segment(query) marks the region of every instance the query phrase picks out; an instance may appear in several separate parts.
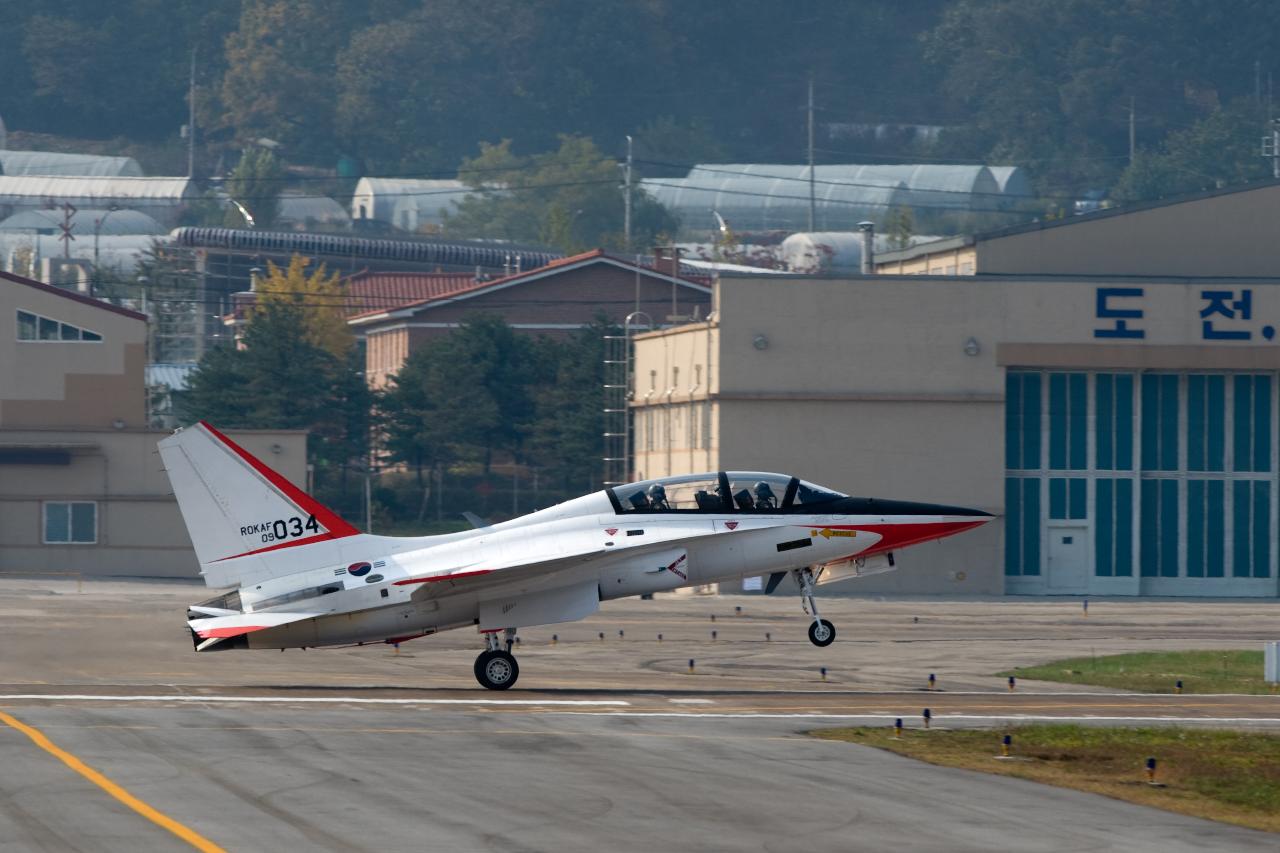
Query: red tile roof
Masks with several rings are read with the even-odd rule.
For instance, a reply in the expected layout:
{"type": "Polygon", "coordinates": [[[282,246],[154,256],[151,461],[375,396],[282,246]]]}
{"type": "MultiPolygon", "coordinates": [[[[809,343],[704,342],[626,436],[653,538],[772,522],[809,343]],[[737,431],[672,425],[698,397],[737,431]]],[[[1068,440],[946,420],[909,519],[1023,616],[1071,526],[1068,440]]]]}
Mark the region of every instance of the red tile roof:
{"type": "Polygon", "coordinates": [[[35,280],[5,272],[0,272],[0,280],[23,285],[47,292],[55,295],[138,320],[147,321],[147,315],[132,310],[113,305],[109,303],[35,280]]]}
{"type": "Polygon", "coordinates": [[[345,312],[348,316],[379,311],[391,310],[459,292],[468,289],[476,284],[475,275],[469,272],[444,272],[422,273],[390,272],[361,272],[346,280],[348,307],[345,312]]]}
{"type": "MultiPolygon", "coordinates": [[[[668,272],[645,265],[637,266],[634,262],[610,255],[600,248],[576,255],[557,259],[543,266],[502,277],[477,281],[468,273],[459,274],[470,277],[465,285],[446,292],[441,292],[397,305],[388,304],[348,313],[348,320],[403,308],[415,308],[426,305],[438,299],[455,297],[476,291],[513,284],[522,280],[538,278],[555,273],[558,269],[581,265],[587,262],[600,260],[670,279],[668,272]]],[[[697,287],[707,288],[710,284],[710,278],[679,275],[678,280],[697,287]]],[[[412,277],[416,274],[385,273],[376,275],[385,275],[393,277],[412,277]]],[[[432,276],[455,275],[448,273],[433,273],[432,276]]]]}

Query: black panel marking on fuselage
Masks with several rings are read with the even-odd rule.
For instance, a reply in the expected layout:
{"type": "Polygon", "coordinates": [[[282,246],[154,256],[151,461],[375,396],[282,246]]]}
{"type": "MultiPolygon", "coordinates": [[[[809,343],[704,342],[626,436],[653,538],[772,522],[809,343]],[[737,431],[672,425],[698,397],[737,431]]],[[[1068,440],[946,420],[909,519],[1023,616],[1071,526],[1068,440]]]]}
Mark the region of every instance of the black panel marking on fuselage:
{"type": "Polygon", "coordinates": [[[812,546],[812,538],[804,538],[776,544],[777,552],[783,552],[812,546]]]}

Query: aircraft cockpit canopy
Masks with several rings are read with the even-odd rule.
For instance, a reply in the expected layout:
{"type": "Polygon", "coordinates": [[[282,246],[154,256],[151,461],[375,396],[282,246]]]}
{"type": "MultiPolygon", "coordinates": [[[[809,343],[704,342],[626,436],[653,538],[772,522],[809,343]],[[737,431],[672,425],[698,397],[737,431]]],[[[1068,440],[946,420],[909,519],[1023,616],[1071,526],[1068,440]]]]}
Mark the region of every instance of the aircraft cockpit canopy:
{"type": "Polygon", "coordinates": [[[743,512],[758,513],[808,512],[816,505],[847,497],[842,493],[789,476],[772,473],[731,471],[666,477],[617,486],[607,490],[618,513],[660,512],[723,513],[743,512]]]}

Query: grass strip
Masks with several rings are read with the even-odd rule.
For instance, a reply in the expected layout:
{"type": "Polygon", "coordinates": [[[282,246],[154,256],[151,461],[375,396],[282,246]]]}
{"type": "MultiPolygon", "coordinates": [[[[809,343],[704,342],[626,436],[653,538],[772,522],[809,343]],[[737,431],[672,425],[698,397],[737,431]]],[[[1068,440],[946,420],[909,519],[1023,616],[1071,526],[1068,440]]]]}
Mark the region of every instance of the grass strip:
{"type": "Polygon", "coordinates": [[[1182,693],[1226,693],[1259,694],[1271,692],[1272,686],[1263,680],[1263,652],[1244,650],[1195,650],[1167,652],[1147,652],[1063,659],[1032,667],[1021,667],[997,674],[1001,677],[1016,676],[1019,680],[1027,679],[1117,688],[1136,692],[1173,693],[1179,680],[1183,683],[1182,693]]]}
{"type": "Polygon", "coordinates": [[[894,739],[892,728],[844,728],[810,732],[815,737],[876,747],[934,764],[1004,775],[1080,790],[1183,814],[1280,833],[1280,735],[1174,727],[1136,729],[1071,725],[1031,725],[997,730],[905,730],[901,739],[894,739]],[[1148,756],[1157,758],[1156,787],[1147,783],[1145,766],[1148,756]],[[1004,734],[1012,735],[1012,760],[998,759],[1004,734]]]}

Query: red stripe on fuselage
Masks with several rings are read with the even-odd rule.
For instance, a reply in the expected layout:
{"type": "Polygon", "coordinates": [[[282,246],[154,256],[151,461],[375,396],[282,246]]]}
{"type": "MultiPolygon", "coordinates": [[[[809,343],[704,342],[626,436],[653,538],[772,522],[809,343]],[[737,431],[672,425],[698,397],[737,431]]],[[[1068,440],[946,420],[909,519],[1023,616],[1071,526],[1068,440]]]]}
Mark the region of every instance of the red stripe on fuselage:
{"type": "Polygon", "coordinates": [[[394,585],[405,585],[436,582],[450,580],[487,574],[494,570],[475,570],[473,571],[459,572],[450,574],[440,575],[418,578],[413,578],[395,581],[394,585]]]}
{"type": "Polygon", "coordinates": [[[803,525],[811,530],[827,528],[833,530],[851,530],[878,534],[882,538],[867,550],[857,552],[857,556],[870,556],[953,535],[980,526],[990,520],[990,517],[981,517],[971,521],[949,521],[857,524],[803,525]]]}

